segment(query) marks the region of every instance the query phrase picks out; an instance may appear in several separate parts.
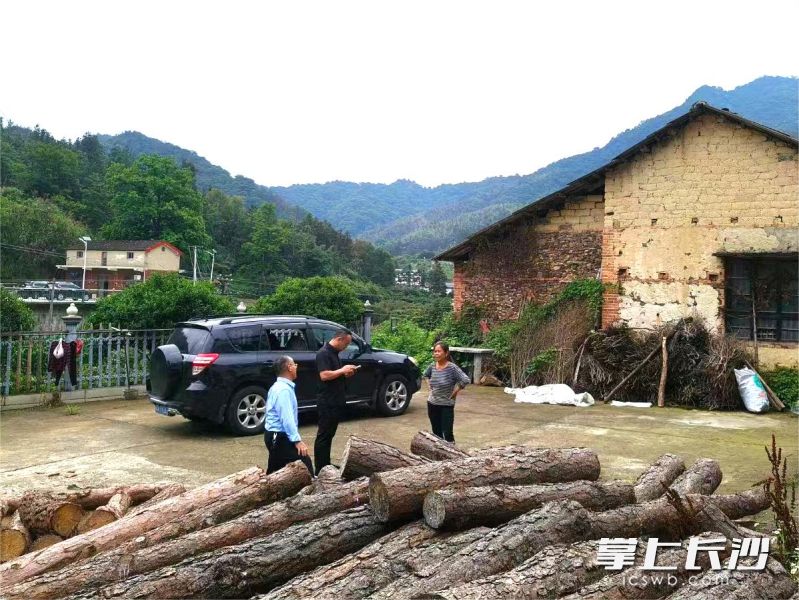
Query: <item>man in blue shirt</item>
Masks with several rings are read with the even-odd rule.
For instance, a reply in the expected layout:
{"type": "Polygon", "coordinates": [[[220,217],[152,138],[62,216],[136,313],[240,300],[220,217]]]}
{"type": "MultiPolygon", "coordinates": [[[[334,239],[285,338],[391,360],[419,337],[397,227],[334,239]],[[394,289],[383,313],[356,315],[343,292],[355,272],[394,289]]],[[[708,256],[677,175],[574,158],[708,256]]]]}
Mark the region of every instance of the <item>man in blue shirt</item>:
{"type": "Polygon", "coordinates": [[[267,474],[272,473],[297,460],[302,460],[313,476],[313,469],[307,445],[301,440],[298,430],[298,411],[294,381],[297,376],[297,365],[290,356],[280,356],[275,363],[275,369],[278,375],[277,379],[268,392],[265,423],[265,442],[268,452],[267,474]]]}

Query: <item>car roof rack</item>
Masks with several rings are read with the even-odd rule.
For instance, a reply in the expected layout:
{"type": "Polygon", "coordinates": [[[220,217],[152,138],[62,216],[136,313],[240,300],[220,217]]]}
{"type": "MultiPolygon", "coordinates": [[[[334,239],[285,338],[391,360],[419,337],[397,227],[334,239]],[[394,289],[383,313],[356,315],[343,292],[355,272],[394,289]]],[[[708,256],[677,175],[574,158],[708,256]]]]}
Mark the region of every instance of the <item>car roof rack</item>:
{"type": "Polygon", "coordinates": [[[263,314],[243,314],[238,316],[223,318],[219,323],[219,325],[224,325],[236,322],[245,321],[254,318],[277,318],[286,320],[291,319],[315,319],[315,317],[304,315],[285,315],[263,314]]]}

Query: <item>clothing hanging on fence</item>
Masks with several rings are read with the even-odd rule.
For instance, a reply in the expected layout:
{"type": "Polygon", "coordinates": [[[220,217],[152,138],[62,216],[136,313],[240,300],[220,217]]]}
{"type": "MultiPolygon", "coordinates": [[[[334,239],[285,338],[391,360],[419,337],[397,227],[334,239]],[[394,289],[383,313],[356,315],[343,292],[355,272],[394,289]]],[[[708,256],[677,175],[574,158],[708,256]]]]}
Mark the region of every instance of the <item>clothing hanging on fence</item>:
{"type": "Polygon", "coordinates": [[[77,368],[76,357],[78,353],[75,341],[69,342],[64,342],[60,340],[51,343],[49,352],[48,365],[48,371],[54,375],[55,379],[55,385],[58,386],[62,375],[66,368],[71,385],[77,384],[77,368]],[[63,353],[60,357],[56,357],[56,349],[60,343],[63,353]]]}

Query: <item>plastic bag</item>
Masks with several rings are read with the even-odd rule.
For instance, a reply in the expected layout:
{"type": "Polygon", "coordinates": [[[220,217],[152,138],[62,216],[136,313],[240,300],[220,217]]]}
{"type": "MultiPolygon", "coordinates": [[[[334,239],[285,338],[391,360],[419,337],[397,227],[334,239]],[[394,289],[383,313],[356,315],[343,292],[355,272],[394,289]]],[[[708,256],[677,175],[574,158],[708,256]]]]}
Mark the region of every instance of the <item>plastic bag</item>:
{"type": "Polygon", "coordinates": [[[769,402],[765,388],[757,373],[752,370],[747,368],[733,370],[738,383],[739,391],[745,407],[749,412],[758,413],[768,412],[769,402]]]}
{"type": "Polygon", "coordinates": [[[58,344],[53,351],[53,355],[56,359],[60,359],[64,356],[63,341],[60,339],[58,344]]]}

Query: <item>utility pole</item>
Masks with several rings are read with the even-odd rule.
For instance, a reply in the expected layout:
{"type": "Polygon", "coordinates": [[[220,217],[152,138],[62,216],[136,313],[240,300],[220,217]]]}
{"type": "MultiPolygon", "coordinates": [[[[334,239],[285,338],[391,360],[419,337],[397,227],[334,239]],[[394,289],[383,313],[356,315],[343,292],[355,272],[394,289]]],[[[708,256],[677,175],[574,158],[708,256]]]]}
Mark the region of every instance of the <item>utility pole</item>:
{"type": "Polygon", "coordinates": [[[197,246],[192,246],[193,252],[193,283],[196,284],[197,278],[197,246]]]}
{"type": "Polygon", "coordinates": [[[212,261],[209,279],[210,282],[213,283],[213,275],[215,256],[216,250],[213,250],[209,251],[205,251],[212,255],[212,261]]]}

